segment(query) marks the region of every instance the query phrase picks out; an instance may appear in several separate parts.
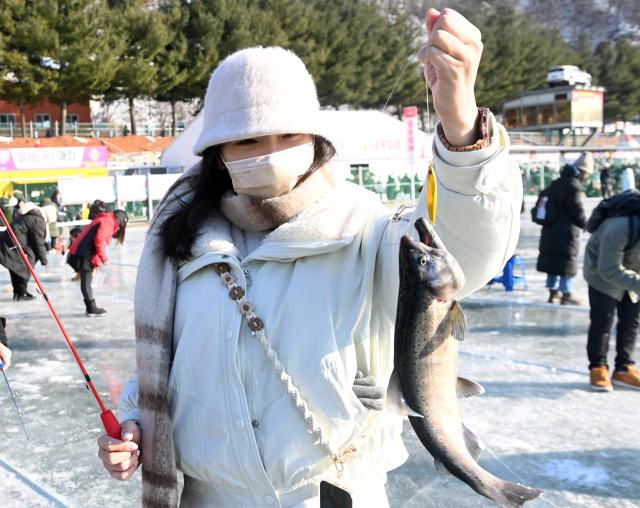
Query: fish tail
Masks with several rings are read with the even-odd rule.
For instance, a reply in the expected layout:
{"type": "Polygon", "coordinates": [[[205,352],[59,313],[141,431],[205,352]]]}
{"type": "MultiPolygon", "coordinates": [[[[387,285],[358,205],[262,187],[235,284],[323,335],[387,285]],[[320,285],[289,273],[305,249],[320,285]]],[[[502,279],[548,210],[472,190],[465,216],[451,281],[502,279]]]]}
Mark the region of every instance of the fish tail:
{"type": "Polygon", "coordinates": [[[502,506],[509,508],[515,508],[522,507],[528,501],[535,499],[543,493],[543,490],[532,488],[519,484],[497,479],[487,490],[484,495],[502,506]]]}

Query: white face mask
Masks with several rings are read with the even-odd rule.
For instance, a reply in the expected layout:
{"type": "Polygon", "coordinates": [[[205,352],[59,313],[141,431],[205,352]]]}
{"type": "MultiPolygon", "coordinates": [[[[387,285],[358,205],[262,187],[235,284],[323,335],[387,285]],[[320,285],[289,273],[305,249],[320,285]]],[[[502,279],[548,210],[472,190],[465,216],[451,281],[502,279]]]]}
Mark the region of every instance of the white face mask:
{"type": "Polygon", "coordinates": [[[305,174],[312,164],[314,159],[314,148],[313,143],[307,143],[302,145],[270,154],[232,162],[223,161],[229,172],[235,192],[239,194],[246,194],[261,199],[266,199],[276,197],[291,191],[297,183],[298,177],[305,174]]]}

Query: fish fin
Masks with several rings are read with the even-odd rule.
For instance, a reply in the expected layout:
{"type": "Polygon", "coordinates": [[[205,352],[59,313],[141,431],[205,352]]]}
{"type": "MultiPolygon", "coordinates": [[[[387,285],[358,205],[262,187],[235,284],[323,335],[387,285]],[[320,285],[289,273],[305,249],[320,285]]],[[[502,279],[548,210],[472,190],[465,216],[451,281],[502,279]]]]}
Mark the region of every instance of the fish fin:
{"type": "Polygon", "coordinates": [[[456,385],[456,391],[458,399],[462,399],[472,397],[481,394],[485,393],[484,388],[479,384],[471,380],[460,377],[458,377],[456,385]]]}
{"type": "Polygon", "coordinates": [[[457,340],[462,342],[465,339],[467,331],[467,323],[466,318],[458,302],[456,300],[451,308],[452,332],[452,337],[457,340]]]}
{"type": "Polygon", "coordinates": [[[487,446],[470,430],[463,424],[462,426],[465,443],[467,449],[472,458],[477,462],[481,453],[487,446]]]}
{"type": "Polygon", "coordinates": [[[394,370],[391,377],[387,391],[387,395],[385,404],[388,411],[404,416],[411,416],[423,418],[425,417],[418,413],[411,408],[406,401],[401,388],[399,376],[395,370],[394,370]]]}
{"type": "Polygon", "coordinates": [[[437,470],[440,474],[446,478],[450,478],[453,476],[452,474],[446,467],[440,458],[436,457],[434,460],[435,466],[437,470]]]}
{"type": "Polygon", "coordinates": [[[534,499],[541,495],[544,491],[540,489],[532,488],[522,485],[498,479],[486,490],[488,491],[484,494],[486,497],[507,508],[518,508],[523,507],[526,502],[534,499]]]}

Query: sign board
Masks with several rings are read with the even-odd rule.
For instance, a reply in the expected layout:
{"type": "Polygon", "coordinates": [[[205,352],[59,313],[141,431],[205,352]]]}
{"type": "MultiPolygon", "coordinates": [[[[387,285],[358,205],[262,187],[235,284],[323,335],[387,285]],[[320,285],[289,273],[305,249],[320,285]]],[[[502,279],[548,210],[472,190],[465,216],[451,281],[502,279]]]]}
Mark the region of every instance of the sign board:
{"type": "Polygon", "coordinates": [[[182,174],[161,174],[159,175],[149,175],[149,197],[153,200],[161,200],[173,184],[182,174]]]}
{"type": "Polygon", "coordinates": [[[417,107],[414,106],[410,107],[405,107],[403,114],[406,130],[407,163],[411,165],[416,164],[416,145],[417,117],[417,107]]]}
{"type": "Polygon", "coordinates": [[[114,177],[102,177],[98,178],[61,178],[58,182],[58,188],[61,193],[64,204],[79,204],[90,203],[97,199],[101,200],[107,203],[116,201],[115,186],[114,177]]]}
{"type": "Polygon", "coordinates": [[[603,91],[577,90],[572,90],[572,101],[575,102],[591,103],[598,104],[603,104],[603,91]]]}
{"type": "Polygon", "coordinates": [[[22,171],[68,169],[107,168],[108,154],[107,147],[102,146],[98,147],[90,147],[16,148],[0,149],[0,171],[22,171]]]}
{"type": "Polygon", "coordinates": [[[122,202],[135,201],[143,201],[147,200],[147,175],[130,175],[128,176],[117,176],[117,193],[118,201],[122,202]]]}

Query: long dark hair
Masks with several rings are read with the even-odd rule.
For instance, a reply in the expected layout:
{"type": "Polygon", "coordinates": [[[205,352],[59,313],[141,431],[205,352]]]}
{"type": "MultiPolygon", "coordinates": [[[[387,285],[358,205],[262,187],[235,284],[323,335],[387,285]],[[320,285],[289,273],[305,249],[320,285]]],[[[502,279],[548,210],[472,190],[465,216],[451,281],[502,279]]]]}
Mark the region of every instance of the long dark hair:
{"type": "MultiPolygon", "coordinates": [[[[159,232],[163,254],[176,262],[186,261],[190,259],[192,246],[197,237],[200,226],[213,210],[217,208],[222,197],[227,191],[233,188],[230,177],[219,155],[220,145],[208,147],[203,153],[201,171],[190,179],[190,191],[194,193],[191,200],[188,204],[179,196],[173,199],[180,202],[178,210],[168,217],[164,218],[159,232]]],[[[314,161],[300,183],[308,178],[311,174],[331,160],[336,154],[335,146],[328,140],[320,136],[315,136],[314,151],[314,161]]]]}
{"type": "Polygon", "coordinates": [[[123,210],[117,209],[113,213],[119,228],[114,234],[113,236],[117,241],[116,245],[120,244],[124,244],[126,231],[126,227],[128,223],[129,218],[127,213],[123,210]]]}

